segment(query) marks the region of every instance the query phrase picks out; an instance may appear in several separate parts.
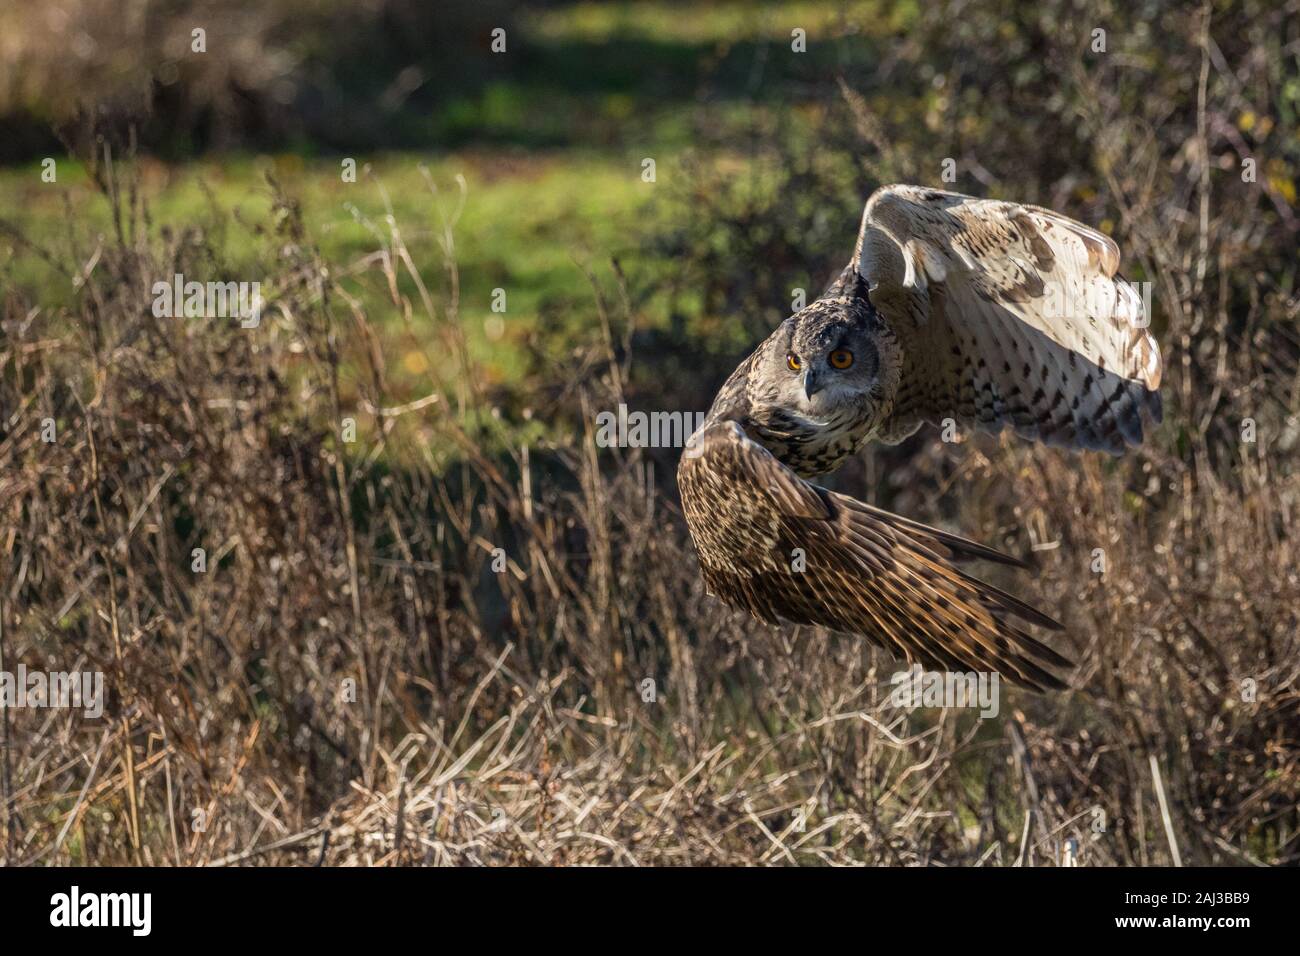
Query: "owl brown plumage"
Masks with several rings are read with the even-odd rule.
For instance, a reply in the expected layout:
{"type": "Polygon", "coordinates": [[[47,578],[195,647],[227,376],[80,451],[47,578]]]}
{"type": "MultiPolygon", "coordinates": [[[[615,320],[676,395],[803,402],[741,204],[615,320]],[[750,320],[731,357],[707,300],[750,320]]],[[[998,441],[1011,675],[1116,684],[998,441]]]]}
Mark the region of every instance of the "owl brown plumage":
{"type": "Polygon", "coordinates": [[[837,466],[869,440],[899,441],[926,421],[952,420],[996,432],[1009,424],[1019,435],[1059,446],[1119,452],[1143,439],[1144,417],[1159,422],[1160,356],[1139,297],[1116,277],[1120,253],[1110,238],[1048,210],[907,186],[878,189],[867,204],[853,259],[823,297],[784,322],[730,377],[681,459],[678,478],[687,520],[710,592],[766,621],[808,623],[860,635],[930,668],[995,672],[1037,691],[1065,686],[1055,672],[1070,663],[1027,631],[1028,624],[1056,630],[1061,625],[1023,602],[956,567],[953,560],[974,558],[1020,563],[966,539],[881,511],[806,481],[837,466]]]}

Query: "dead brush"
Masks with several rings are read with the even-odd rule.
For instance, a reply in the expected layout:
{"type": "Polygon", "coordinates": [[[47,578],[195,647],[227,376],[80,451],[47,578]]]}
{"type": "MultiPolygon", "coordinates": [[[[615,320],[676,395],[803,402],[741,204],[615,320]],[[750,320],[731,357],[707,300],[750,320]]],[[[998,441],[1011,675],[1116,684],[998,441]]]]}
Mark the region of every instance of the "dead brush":
{"type": "MultiPolygon", "coordinates": [[[[0,359],[0,668],[99,669],[112,689],[105,720],[57,710],[3,709],[3,860],[10,864],[1037,864],[1078,863],[1292,863],[1298,858],[1296,481],[1293,452],[1274,441],[1232,446],[1184,377],[1200,372],[1172,361],[1166,431],[1140,453],[1117,463],[983,439],[891,460],[891,486],[910,516],[939,524],[955,499],[964,530],[1038,554],[1034,600],[1063,614],[1078,690],[1045,698],[1008,693],[998,720],[890,707],[889,677],[900,665],[857,640],[808,629],[771,629],[727,612],[703,593],[672,490],[672,456],[594,447],[592,415],[648,388],[637,379],[630,297],[601,291],[620,276],[597,275],[583,386],[558,392],[536,412],[569,436],[506,450],[489,428],[462,324],[454,248],[456,198],[430,193],[443,274],[424,276],[398,222],[371,223],[375,249],[356,263],[324,262],[293,200],[273,183],[274,214],[246,235],[263,271],[267,308],[255,332],[232,321],[157,319],[150,310],[150,283],[179,271],[223,275],[230,269],[198,229],[153,224],[125,165],[100,152],[95,169],[117,224],[111,237],[62,252],[37,248],[0,223],[16,255],[41,257],[78,288],[73,308],[50,311],[6,278],[0,359]],[[420,395],[394,394],[384,374],[394,345],[451,354],[455,369],[420,395]],[[1087,569],[1094,548],[1105,549],[1105,573],[1087,569]],[[341,439],[344,418],[356,420],[356,446],[341,439]]],[[[1208,299],[1188,280],[1200,267],[1152,248],[1153,267],[1179,298],[1169,335],[1176,343],[1208,299]]],[[[1246,363],[1222,372],[1223,395],[1275,394],[1273,372],[1246,363]]],[[[1293,395],[1261,413],[1261,433],[1278,436],[1296,411],[1293,395]]],[[[1258,321],[1284,313],[1286,299],[1260,286],[1258,321]]]]}

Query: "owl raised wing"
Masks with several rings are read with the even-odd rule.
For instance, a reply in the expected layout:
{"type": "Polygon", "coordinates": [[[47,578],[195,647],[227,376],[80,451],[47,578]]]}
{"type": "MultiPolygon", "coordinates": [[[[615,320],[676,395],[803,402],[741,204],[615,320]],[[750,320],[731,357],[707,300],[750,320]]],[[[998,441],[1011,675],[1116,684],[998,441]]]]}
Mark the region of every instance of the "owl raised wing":
{"type": "Polygon", "coordinates": [[[1048,209],[898,184],[876,190],[866,205],[852,266],[868,285],[869,297],[901,341],[904,364],[892,412],[876,437],[899,441],[926,420],[937,425],[946,418],[995,432],[1008,424],[1018,435],[1056,446],[1101,450],[1116,454],[1143,441],[1143,414],[1158,423],[1162,416],[1160,397],[1161,357],[1141,295],[1117,274],[1121,252],[1111,238],[1048,209]]]}

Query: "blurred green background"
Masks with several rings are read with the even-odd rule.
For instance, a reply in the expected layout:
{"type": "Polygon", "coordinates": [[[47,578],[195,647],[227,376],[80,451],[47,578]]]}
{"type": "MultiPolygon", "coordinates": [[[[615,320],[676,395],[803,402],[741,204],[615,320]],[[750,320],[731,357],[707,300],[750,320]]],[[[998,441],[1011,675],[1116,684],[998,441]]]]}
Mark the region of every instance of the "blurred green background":
{"type": "MultiPolygon", "coordinates": [[[[587,3],[512,7],[499,3],[316,2],[103,4],[62,0],[43,9],[0,13],[0,31],[10,39],[0,111],[0,213],[31,239],[57,244],[67,201],[88,231],[108,228],[110,211],[96,200],[84,166],[64,159],[65,147],[85,151],[92,120],[114,122],[139,136],[142,184],[159,222],[199,222],[216,209],[235,210],[255,221],[271,211],[267,171],[298,199],[326,259],[363,255],[374,247],[372,225],[391,211],[424,267],[438,272],[443,254],[434,241],[440,222],[427,182],[435,183],[454,209],[463,177],[464,204],[454,232],[465,312],[485,320],[493,288],[508,292],[505,326],[468,322],[478,359],[490,383],[515,381],[527,372],[529,350],[558,359],[568,343],[566,324],[590,316],[591,287],[583,271],[617,257],[643,294],[660,297],[654,315],[700,310],[700,296],[669,285],[657,239],[690,200],[690,152],[701,145],[735,177],[752,166],[747,138],[759,122],[825,113],[824,83],[814,82],[827,58],[793,55],[790,34],[797,25],[826,50],[848,17],[870,26],[850,48],[861,58],[880,55],[875,43],[908,24],[908,5],[883,15],[876,4],[800,3],[781,7],[749,4],[587,3]],[[57,189],[42,181],[40,161],[58,156],[57,189]],[[205,28],[207,53],[192,52],[192,25],[205,28]],[[505,53],[491,52],[492,30],[505,29],[505,53]],[[344,159],[356,160],[357,183],[342,181],[344,159]],[[654,184],[641,177],[645,157],[657,163],[654,184]]],[[[13,279],[43,289],[43,302],[60,305],[73,294],[34,257],[10,264],[13,279]]],[[[255,253],[240,232],[224,247],[231,273],[248,273],[255,253]]],[[[397,375],[424,371],[415,354],[397,375]]],[[[851,220],[836,223],[841,244],[849,241],[851,220]]]]}
{"type": "MultiPolygon", "coordinates": [[[[273,209],[268,174],[298,201],[313,241],[328,262],[357,261],[373,251],[391,213],[422,274],[450,293],[445,225],[452,216],[457,303],[481,384],[512,421],[556,389],[556,372],[600,332],[592,282],[614,297],[612,260],[625,275],[637,355],[633,384],[656,406],[701,408],[736,359],[787,313],[798,288],[814,297],[849,250],[863,199],[882,181],[902,180],[1053,206],[1127,240],[1135,206],[1115,201],[1120,192],[1181,198],[1191,187],[1200,57],[1194,35],[1200,3],[1072,4],[857,2],[738,3],[616,2],[547,3],[290,0],[54,0],[0,11],[0,220],[50,255],[0,241],[0,280],[31,290],[50,308],[66,304],[76,292],[48,261],[73,246],[86,255],[112,219],[77,158],[130,150],[155,222],[206,227],[228,277],[258,277],[271,250],[225,220],[265,225],[273,209]],[[57,184],[41,180],[46,157],[57,158],[57,184]],[[493,289],[506,292],[506,313],[491,312],[493,289]],[[344,160],[356,161],[357,182],[341,177],[344,160]],[[653,184],[641,176],[646,158],[656,162],[653,184]]],[[[1293,284],[1299,103],[1294,4],[1211,2],[1215,42],[1209,86],[1217,199],[1258,207],[1280,274],[1280,295],[1293,284]],[[1259,186],[1238,182],[1241,154],[1257,160],[1259,186]]],[[[409,337],[385,342],[403,357],[388,373],[399,394],[422,395],[430,361],[409,337]]],[[[397,320],[384,288],[356,288],[370,315],[397,320]]],[[[1126,243],[1129,278],[1152,279],[1139,244],[1126,243]]],[[[411,277],[398,270],[400,292],[417,296],[411,277]]]]}

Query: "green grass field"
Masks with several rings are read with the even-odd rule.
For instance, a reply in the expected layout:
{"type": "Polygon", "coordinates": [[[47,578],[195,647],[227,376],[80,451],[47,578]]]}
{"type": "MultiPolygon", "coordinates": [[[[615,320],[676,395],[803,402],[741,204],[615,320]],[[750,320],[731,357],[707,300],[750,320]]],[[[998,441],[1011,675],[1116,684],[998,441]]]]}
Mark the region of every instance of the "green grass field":
{"type": "MultiPolygon", "coordinates": [[[[208,223],[228,279],[258,280],[261,249],[240,225],[268,225],[272,202],[268,172],[301,207],[310,236],[330,263],[358,261],[391,239],[386,217],[390,211],[427,285],[449,291],[444,223],[460,209],[452,230],[463,323],[488,385],[512,382],[523,372],[523,345],[558,358],[596,317],[588,271],[608,275],[608,261],[617,258],[632,283],[653,300],[655,284],[674,264],[644,253],[644,242],[683,180],[677,161],[694,150],[702,129],[738,128],[777,109],[795,116],[803,106],[790,92],[804,61],[789,50],[792,29],[803,29],[814,46],[850,13],[840,4],[816,1],[782,6],[718,3],[684,17],[672,3],[574,4],[525,14],[513,43],[524,64],[448,101],[431,116],[401,118],[441,148],[356,155],[357,182],[344,182],[340,155],[321,155],[312,144],[280,154],[213,154],[187,161],[138,160],[139,181],[154,225],[208,223]],[[649,155],[658,163],[658,182],[643,182],[641,161],[649,155]],[[494,289],[506,290],[506,313],[496,317],[490,307],[494,289]]],[[[40,162],[0,169],[0,218],[57,257],[86,260],[112,224],[108,204],[95,193],[82,166],[57,156],[57,182],[43,182],[40,162]]],[[[33,290],[48,309],[65,305],[75,292],[65,276],[0,235],[0,278],[33,290]]],[[[877,3],[854,5],[860,36],[884,38],[904,27],[915,11],[905,4],[880,17],[867,16],[877,3]]],[[[386,291],[362,285],[356,290],[384,325],[397,316],[386,291]]],[[[395,385],[424,374],[425,358],[412,351],[392,373],[395,385]]],[[[665,322],[666,308],[647,308],[643,323],[665,322]]],[[[415,284],[403,273],[399,288],[415,299],[415,284]]],[[[736,169],[745,169],[745,154],[735,153],[736,169]]]]}
{"type": "MultiPolygon", "coordinates": [[[[223,210],[243,221],[260,224],[269,220],[272,202],[268,172],[301,204],[310,235],[329,262],[355,261],[390,242],[389,210],[427,284],[445,287],[444,223],[451,229],[459,275],[462,314],[488,375],[508,378],[517,370],[512,345],[534,328],[541,311],[592,296],[581,265],[593,266],[613,256],[636,260],[636,225],[650,201],[652,187],[640,181],[638,167],[606,155],[568,152],[519,158],[491,153],[454,154],[430,161],[411,153],[357,158],[357,182],[343,182],[341,159],[303,160],[295,156],[225,157],[173,167],[145,161],[141,169],[142,188],[156,225],[219,222],[223,210]],[[500,327],[488,322],[495,288],[506,289],[506,308],[500,327]]],[[[55,184],[42,183],[39,165],[0,173],[0,192],[15,204],[2,215],[52,253],[65,252],[74,241],[80,249],[93,250],[96,233],[112,229],[109,204],[96,194],[83,168],[63,162],[55,184]],[[64,203],[75,215],[76,232],[69,236],[64,203]]],[[[67,302],[74,290],[37,256],[19,256],[11,268],[13,281],[43,289],[42,301],[51,308],[67,302]]],[[[257,281],[257,248],[248,244],[246,231],[229,227],[219,241],[229,276],[257,281]]],[[[414,295],[414,284],[405,278],[404,291],[414,295]]]]}

